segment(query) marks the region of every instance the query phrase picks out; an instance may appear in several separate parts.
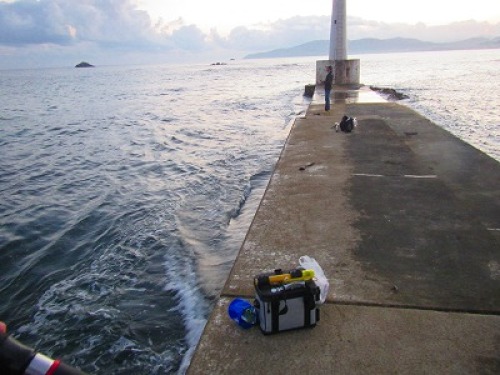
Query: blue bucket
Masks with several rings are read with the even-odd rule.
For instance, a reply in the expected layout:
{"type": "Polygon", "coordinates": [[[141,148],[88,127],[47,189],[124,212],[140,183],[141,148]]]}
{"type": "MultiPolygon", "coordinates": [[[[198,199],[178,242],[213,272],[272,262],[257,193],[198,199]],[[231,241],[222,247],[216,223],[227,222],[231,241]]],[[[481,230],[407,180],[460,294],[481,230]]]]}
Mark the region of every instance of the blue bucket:
{"type": "Polygon", "coordinates": [[[238,325],[245,329],[249,329],[256,324],[256,315],[255,308],[247,301],[243,299],[239,298],[235,298],[228,307],[228,313],[231,319],[235,321],[238,325]]]}

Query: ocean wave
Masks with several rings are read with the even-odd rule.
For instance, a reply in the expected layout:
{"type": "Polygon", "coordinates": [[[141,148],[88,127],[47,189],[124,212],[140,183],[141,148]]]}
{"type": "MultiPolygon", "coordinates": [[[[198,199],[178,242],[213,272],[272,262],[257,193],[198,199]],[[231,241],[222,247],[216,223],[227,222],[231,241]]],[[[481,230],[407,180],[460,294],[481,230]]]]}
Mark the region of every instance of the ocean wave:
{"type": "Polygon", "coordinates": [[[187,350],[184,354],[180,364],[178,373],[180,374],[186,371],[197,344],[205,326],[207,319],[208,303],[198,285],[198,279],[196,267],[193,259],[193,255],[188,256],[183,252],[179,250],[179,245],[170,248],[165,260],[166,278],[167,282],[165,286],[165,290],[174,292],[178,305],[177,309],[181,313],[186,331],[185,340],[186,340],[187,350]]]}
{"type": "MultiPolygon", "coordinates": [[[[70,363],[80,366],[90,372],[99,372],[115,363],[115,369],[106,373],[120,373],[134,369],[142,373],[163,373],[177,367],[181,361],[178,344],[185,336],[184,331],[175,326],[176,317],[171,316],[165,327],[159,327],[156,318],[177,309],[175,298],[176,292],[163,288],[164,268],[150,263],[154,259],[161,259],[164,239],[145,233],[136,232],[133,238],[127,233],[145,216],[138,209],[122,215],[111,223],[99,225],[101,233],[84,242],[85,251],[77,246],[65,252],[63,257],[73,256],[75,262],[70,268],[71,272],[64,272],[59,281],[54,282],[54,274],[48,274],[40,279],[40,284],[49,286],[36,303],[36,311],[30,322],[23,325],[17,330],[21,338],[45,350],[49,354],[65,353],[73,357],[70,363]],[[56,343],[52,341],[53,333],[63,326],[65,332],[60,334],[56,343]],[[116,344],[127,340],[129,350],[119,351],[123,346],[116,344]],[[164,331],[169,331],[169,339],[165,341],[165,336],[164,331]],[[166,361],[166,358],[177,358],[176,362],[166,361]],[[151,372],[150,366],[157,368],[157,372],[151,372]]],[[[89,234],[84,221],[80,221],[70,230],[89,234]]],[[[80,237],[76,233],[72,233],[71,238],[80,237]]],[[[54,269],[60,268],[51,262],[54,269]]]]}

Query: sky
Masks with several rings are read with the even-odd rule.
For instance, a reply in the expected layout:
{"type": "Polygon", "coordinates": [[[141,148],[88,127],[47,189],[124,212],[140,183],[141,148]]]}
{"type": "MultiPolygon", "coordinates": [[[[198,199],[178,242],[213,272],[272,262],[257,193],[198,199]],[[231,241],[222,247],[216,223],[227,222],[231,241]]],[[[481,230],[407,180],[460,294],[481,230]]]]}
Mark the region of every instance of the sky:
{"type": "MultiPolygon", "coordinates": [[[[250,25],[275,21],[279,19],[289,18],[299,15],[303,16],[330,15],[332,8],[332,0],[255,0],[249,1],[225,0],[200,1],[196,0],[173,0],[169,1],[149,0],[143,0],[139,2],[141,8],[148,10],[153,17],[162,17],[166,19],[172,19],[183,18],[186,22],[196,24],[202,27],[219,27],[227,30],[240,25],[250,25]]],[[[437,0],[347,0],[348,14],[368,20],[378,20],[386,22],[393,22],[414,23],[423,22],[430,25],[443,24],[472,19],[483,21],[500,22],[500,2],[496,0],[476,0],[460,5],[465,1],[437,0]]]]}
{"type": "MultiPolygon", "coordinates": [[[[232,58],[241,58],[247,54],[294,46],[314,40],[327,40],[329,36],[332,0],[256,0],[248,1],[226,0],[0,0],[0,69],[72,66],[84,59],[96,65],[199,62],[212,62],[232,58]]],[[[500,0],[476,0],[467,2],[452,0],[347,0],[348,28],[348,39],[353,40],[369,37],[380,38],[405,37],[437,42],[455,41],[475,37],[500,37],[500,0]]]]}

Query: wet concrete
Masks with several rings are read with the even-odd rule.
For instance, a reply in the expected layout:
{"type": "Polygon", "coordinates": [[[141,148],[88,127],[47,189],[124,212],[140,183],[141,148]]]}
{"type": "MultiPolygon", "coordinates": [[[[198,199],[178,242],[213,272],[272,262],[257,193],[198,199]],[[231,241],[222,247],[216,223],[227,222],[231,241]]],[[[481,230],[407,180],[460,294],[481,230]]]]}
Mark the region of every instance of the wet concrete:
{"type": "Polygon", "coordinates": [[[215,309],[207,325],[189,369],[188,374],[222,374],[287,373],[298,371],[314,374],[391,373],[500,373],[500,183],[500,164],[404,106],[385,102],[371,92],[347,90],[335,99],[331,113],[324,113],[321,96],[317,96],[304,117],[296,120],[270,182],[215,309]],[[300,255],[310,255],[320,263],[330,281],[330,291],[326,303],[320,307],[321,318],[316,328],[265,336],[257,329],[243,331],[228,318],[226,309],[233,297],[240,296],[252,300],[254,296],[253,276],[277,268],[289,269],[297,266],[300,255]],[[337,132],[331,127],[345,114],[357,117],[359,125],[352,134],[337,132]]]}

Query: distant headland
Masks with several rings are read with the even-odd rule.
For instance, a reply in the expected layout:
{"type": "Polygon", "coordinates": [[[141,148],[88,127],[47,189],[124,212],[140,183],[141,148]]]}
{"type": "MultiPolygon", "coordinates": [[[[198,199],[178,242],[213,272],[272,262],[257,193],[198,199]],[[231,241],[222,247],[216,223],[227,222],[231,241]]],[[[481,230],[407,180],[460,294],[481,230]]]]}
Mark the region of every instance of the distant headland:
{"type": "Polygon", "coordinates": [[[83,62],[81,62],[74,67],[79,68],[85,68],[94,67],[94,65],[92,65],[87,62],[81,61],[83,62]]]}
{"type": "MultiPolygon", "coordinates": [[[[500,48],[500,36],[492,39],[484,38],[475,38],[454,42],[438,43],[422,41],[417,39],[402,38],[382,39],[368,38],[356,40],[348,40],[348,50],[352,54],[387,53],[407,52],[430,51],[460,50],[496,49],[500,48]]],[[[329,40],[317,40],[297,46],[288,48],[278,49],[266,52],[251,54],[244,57],[246,59],[268,58],[306,56],[319,56],[328,55],[329,45],[329,40]]]]}

